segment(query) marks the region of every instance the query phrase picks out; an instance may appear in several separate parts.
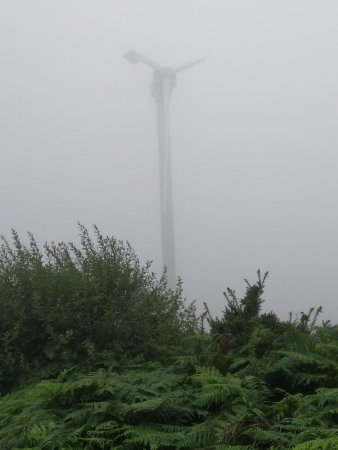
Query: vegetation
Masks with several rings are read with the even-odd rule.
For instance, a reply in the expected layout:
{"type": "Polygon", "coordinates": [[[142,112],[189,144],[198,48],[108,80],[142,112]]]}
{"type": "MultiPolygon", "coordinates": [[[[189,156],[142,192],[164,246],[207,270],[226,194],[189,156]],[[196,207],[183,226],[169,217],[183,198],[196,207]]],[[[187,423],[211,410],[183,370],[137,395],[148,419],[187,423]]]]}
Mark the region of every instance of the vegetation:
{"type": "Polygon", "coordinates": [[[94,227],[95,241],[90,237],[87,229],[79,224],[81,247],[77,247],[73,244],[57,243],[45,244],[42,252],[31,234],[28,246],[23,245],[16,232],[12,233],[12,245],[3,238],[0,250],[0,298],[2,314],[0,318],[0,392],[6,392],[18,384],[23,385],[30,381],[55,376],[62,370],[76,365],[89,370],[105,365],[109,360],[128,360],[136,356],[151,360],[165,360],[177,347],[181,339],[195,327],[194,306],[185,307],[181,295],[181,288],[179,284],[175,293],[166,288],[165,273],[159,281],[149,269],[149,264],[142,266],[130,246],[109,237],[103,237],[96,226],[94,227]]]}
{"type": "Polygon", "coordinates": [[[287,449],[303,450],[338,449],[338,327],[328,322],[318,324],[319,308],[282,321],[273,313],[262,313],[263,293],[267,275],[259,273],[254,285],[246,281],[246,295],[240,300],[230,288],[225,293],[225,308],[221,318],[212,318],[207,306],[200,318],[196,316],[194,305],[184,304],[180,282],[175,292],[167,289],[165,274],[159,279],[151,272],[149,264],[142,266],[129,245],[101,235],[96,227],[93,240],[86,229],[80,225],[80,247],[70,244],[46,244],[42,252],[31,234],[27,246],[23,245],[14,231],[11,244],[3,238],[0,259],[0,300],[2,314],[0,320],[0,379],[2,396],[0,400],[0,449],[5,450],[23,449],[46,450],[58,449],[161,450],[198,449],[202,450],[287,449]]]}

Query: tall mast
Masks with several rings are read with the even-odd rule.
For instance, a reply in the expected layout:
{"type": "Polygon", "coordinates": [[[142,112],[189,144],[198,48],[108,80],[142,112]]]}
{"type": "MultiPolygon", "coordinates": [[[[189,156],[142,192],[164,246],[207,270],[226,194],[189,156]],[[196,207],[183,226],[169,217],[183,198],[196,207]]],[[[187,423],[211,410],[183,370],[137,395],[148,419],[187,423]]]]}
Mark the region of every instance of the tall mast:
{"type": "Polygon", "coordinates": [[[124,55],[125,59],[133,64],[141,62],[153,69],[152,94],[156,104],[157,113],[158,150],[159,158],[160,180],[160,193],[161,227],[162,264],[166,267],[167,281],[168,288],[175,289],[176,285],[175,254],[174,219],[173,206],[172,179],[170,140],[170,101],[172,90],[176,85],[176,74],[191,67],[205,59],[201,59],[174,69],[163,67],[149,58],[133,50],[124,55]]]}

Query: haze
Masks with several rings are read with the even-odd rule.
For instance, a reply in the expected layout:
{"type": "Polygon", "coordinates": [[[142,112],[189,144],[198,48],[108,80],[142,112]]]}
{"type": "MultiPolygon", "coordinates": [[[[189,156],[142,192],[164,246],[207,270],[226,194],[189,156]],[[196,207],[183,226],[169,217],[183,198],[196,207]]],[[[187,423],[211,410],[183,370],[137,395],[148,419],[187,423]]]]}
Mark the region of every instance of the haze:
{"type": "Polygon", "coordinates": [[[185,296],[190,300],[207,301],[216,314],[224,308],[223,291],[227,285],[243,293],[243,277],[254,281],[257,268],[270,273],[265,294],[265,310],[273,309],[285,319],[288,312],[306,310],[311,306],[323,305],[326,317],[337,321],[337,199],[338,29],[337,25],[338,3],[334,0],[231,0],[99,0],[0,0],[0,140],[1,162],[0,195],[0,232],[8,237],[13,227],[22,235],[31,230],[40,244],[47,240],[77,241],[77,220],[89,227],[95,222],[102,232],[130,242],[142,260],[153,260],[153,269],[160,272],[160,235],[159,184],[155,105],[149,94],[151,71],[145,66],[128,64],[121,55],[134,48],[164,65],[179,65],[204,56],[207,61],[178,76],[178,86],[173,92],[171,106],[171,128],[177,273],[183,278],[185,296]]]}

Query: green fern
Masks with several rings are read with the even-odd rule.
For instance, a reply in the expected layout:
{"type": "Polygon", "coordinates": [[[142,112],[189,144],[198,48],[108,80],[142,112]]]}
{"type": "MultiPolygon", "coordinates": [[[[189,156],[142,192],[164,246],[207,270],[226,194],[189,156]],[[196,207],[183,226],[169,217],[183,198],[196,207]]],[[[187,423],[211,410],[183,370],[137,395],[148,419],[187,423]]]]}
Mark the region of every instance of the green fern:
{"type": "Polygon", "coordinates": [[[229,401],[234,399],[242,394],[243,390],[241,380],[229,374],[226,376],[222,376],[216,369],[198,368],[196,374],[192,376],[192,380],[201,385],[201,393],[198,399],[197,404],[201,406],[211,408],[212,406],[221,407],[229,404],[229,401]]]}
{"type": "Polygon", "coordinates": [[[185,428],[206,417],[194,406],[195,394],[188,378],[181,373],[176,373],[171,369],[165,369],[158,365],[144,367],[142,371],[135,367],[120,374],[103,370],[83,376],[71,372],[57,380],[44,381],[19,393],[8,395],[0,400],[0,448],[21,448],[34,445],[45,449],[77,446],[84,449],[86,445],[105,447],[123,445],[127,449],[140,445],[166,448],[168,442],[177,447],[187,443],[191,437],[185,428]],[[144,430],[153,430],[146,440],[144,430]]]}
{"type": "Polygon", "coordinates": [[[305,442],[294,447],[294,450],[337,450],[338,448],[338,436],[335,437],[326,439],[317,439],[306,442],[305,442]]]}

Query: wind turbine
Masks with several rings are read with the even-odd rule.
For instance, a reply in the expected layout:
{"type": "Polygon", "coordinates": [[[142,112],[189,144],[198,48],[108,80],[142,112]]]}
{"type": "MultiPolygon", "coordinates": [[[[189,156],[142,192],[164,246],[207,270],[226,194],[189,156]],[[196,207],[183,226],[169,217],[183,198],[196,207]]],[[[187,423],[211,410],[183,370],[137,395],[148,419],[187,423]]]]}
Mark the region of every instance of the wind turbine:
{"type": "Polygon", "coordinates": [[[162,262],[167,272],[167,283],[169,288],[174,289],[176,285],[175,254],[174,226],[173,209],[172,181],[171,170],[170,133],[170,118],[169,107],[172,90],[176,85],[176,75],[180,72],[186,70],[195,65],[205,60],[204,58],[192,62],[175,68],[164,67],[145,56],[134,50],[132,50],[122,56],[129,62],[133,64],[142,63],[153,69],[153,78],[151,86],[151,94],[155,101],[157,109],[158,149],[159,155],[160,179],[160,196],[161,218],[162,262]]]}

